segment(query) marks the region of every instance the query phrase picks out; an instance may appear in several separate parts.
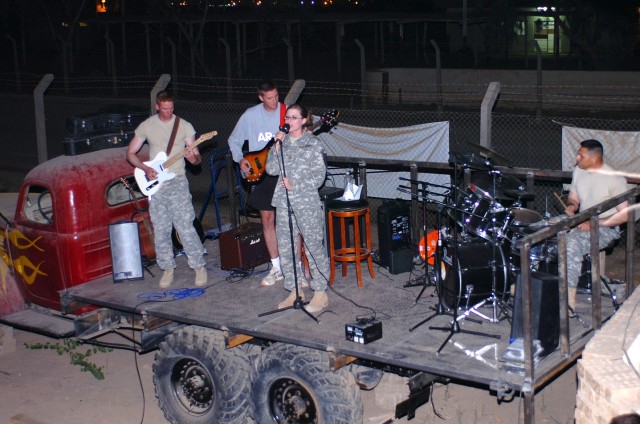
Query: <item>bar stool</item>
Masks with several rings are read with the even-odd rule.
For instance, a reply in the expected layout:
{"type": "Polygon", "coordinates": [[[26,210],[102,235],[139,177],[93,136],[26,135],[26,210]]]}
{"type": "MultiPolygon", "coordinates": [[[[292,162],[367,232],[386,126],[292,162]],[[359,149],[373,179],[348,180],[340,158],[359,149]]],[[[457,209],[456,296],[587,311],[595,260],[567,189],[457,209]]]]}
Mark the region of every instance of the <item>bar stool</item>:
{"type": "Polygon", "coordinates": [[[371,254],[370,217],[370,209],[367,200],[360,199],[353,201],[332,200],[327,202],[329,239],[328,241],[331,273],[329,283],[333,285],[335,274],[336,262],[342,263],[342,276],[347,277],[347,263],[355,262],[358,286],[363,288],[362,281],[361,261],[366,260],[371,278],[375,279],[371,254]],[[339,226],[340,247],[336,248],[337,236],[334,230],[334,220],[338,220],[339,226]],[[353,226],[353,242],[350,244],[350,227],[353,226]],[[361,232],[361,220],[364,221],[364,233],[361,232]]]}

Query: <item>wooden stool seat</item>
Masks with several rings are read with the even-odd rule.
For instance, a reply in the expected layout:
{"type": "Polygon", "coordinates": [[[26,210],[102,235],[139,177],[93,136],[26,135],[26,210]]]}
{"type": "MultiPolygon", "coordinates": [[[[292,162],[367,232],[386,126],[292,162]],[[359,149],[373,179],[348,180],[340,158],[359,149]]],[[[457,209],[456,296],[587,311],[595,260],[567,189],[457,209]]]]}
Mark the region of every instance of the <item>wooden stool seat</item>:
{"type": "Polygon", "coordinates": [[[371,254],[370,217],[370,209],[366,200],[346,201],[332,200],[327,203],[329,237],[328,241],[331,273],[329,283],[333,285],[335,274],[336,262],[342,263],[342,276],[347,277],[347,263],[355,262],[358,286],[362,287],[362,280],[361,261],[366,260],[371,278],[375,279],[371,254]],[[338,221],[340,232],[340,247],[336,248],[334,236],[334,220],[338,221]],[[347,244],[351,238],[350,225],[353,225],[353,242],[347,244]],[[364,220],[364,234],[361,233],[361,220],[364,220]],[[364,236],[364,240],[360,237],[364,236]]]}

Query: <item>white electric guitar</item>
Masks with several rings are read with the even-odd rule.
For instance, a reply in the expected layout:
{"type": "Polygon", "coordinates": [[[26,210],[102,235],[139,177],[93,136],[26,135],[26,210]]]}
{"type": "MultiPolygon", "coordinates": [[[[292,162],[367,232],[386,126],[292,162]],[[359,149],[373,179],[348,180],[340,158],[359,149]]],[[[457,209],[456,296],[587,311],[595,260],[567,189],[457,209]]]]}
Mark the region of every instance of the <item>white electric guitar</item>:
{"type": "Polygon", "coordinates": [[[143,169],[137,167],[134,171],[134,176],[140,190],[145,196],[150,196],[157,192],[163,182],[173,179],[175,174],[165,170],[178,160],[184,157],[185,150],[193,148],[217,135],[217,130],[201,135],[195,142],[185,149],[167,159],[166,152],[159,152],[152,160],[144,162],[144,164],[154,169],[157,173],[156,179],[149,179],[143,169]]]}

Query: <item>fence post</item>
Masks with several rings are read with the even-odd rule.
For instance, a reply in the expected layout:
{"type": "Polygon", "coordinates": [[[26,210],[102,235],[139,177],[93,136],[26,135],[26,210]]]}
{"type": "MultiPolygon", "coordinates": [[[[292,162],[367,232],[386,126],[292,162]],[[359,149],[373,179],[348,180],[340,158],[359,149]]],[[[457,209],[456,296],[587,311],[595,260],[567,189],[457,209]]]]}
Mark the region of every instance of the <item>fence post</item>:
{"type": "Polygon", "coordinates": [[[17,46],[15,41],[11,36],[7,35],[5,35],[7,39],[11,42],[14,60],[14,66],[16,78],[16,86],[18,91],[21,91],[21,81],[18,56],[17,50],[17,46]]]}
{"type": "Polygon", "coordinates": [[[366,109],[366,91],[365,87],[366,79],[366,65],[365,50],[362,44],[359,39],[355,39],[354,41],[360,50],[360,66],[361,88],[361,97],[362,107],[366,109]]]}
{"type": "Polygon", "coordinates": [[[491,111],[495,103],[495,101],[500,91],[501,86],[499,82],[491,82],[485,94],[481,107],[480,132],[480,145],[489,148],[491,147],[491,117],[492,119],[491,111]]]}
{"type": "Polygon", "coordinates": [[[283,41],[287,47],[287,55],[288,73],[289,83],[293,85],[294,79],[294,74],[295,76],[294,69],[293,49],[289,40],[283,37],[283,41]]]}
{"type": "Polygon", "coordinates": [[[436,81],[438,97],[437,103],[438,105],[438,111],[441,112],[443,111],[443,105],[442,82],[442,78],[441,59],[440,50],[438,44],[431,38],[430,42],[434,48],[436,56],[436,81]]]}
{"type": "Polygon", "coordinates": [[[107,51],[108,65],[112,80],[113,86],[113,94],[116,98],[118,96],[117,79],[117,75],[114,43],[111,41],[108,32],[105,36],[107,47],[107,51]]]}
{"type": "Polygon", "coordinates": [[[150,94],[150,115],[155,114],[156,110],[155,108],[157,95],[160,91],[165,90],[171,80],[171,76],[168,74],[162,74],[158,79],[152,90],[150,94]]]}
{"type": "Polygon", "coordinates": [[[171,59],[172,67],[173,87],[174,95],[178,90],[178,73],[176,51],[176,46],[172,39],[168,37],[166,37],[167,42],[171,45],[171,59]]]}
{"type": "Polygon", "coordinates": [[[225,62],[226,69],[227,99],[230,103],[232,96],[232,86],[231,67],[230,48],[229,44],[222,38],[220,36],[219,40],[221,44],[225,47],[225,62]]]}
{"type": "Polygon", "coordinates": [[[35,119],[36,127],[37,147],[38,163],[43,163],[48,159],[45,116],[44,99],[44,92],[47,90],[54,78],[53,74],[45,74],[34,90],[35,119]]]}
{"type": "Polygon", "coordinates": [[[532,44],[536,50],[537,60],[537,64],[536,68],[537,74],[537,83],[536,87],[537,93],[537,97],[536,116],[538,119],[541,118],[542,112],[542,63],[541,50],[536,40],[532,40],[532,44]]]}

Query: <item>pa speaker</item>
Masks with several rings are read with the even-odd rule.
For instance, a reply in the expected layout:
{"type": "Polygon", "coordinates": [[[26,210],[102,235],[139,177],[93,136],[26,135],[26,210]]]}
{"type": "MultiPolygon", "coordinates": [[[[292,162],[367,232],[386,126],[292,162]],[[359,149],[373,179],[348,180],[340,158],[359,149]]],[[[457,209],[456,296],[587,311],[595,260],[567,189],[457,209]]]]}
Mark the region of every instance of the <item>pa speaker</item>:
{"type": "Polygon", "coordinates": [[[109,231],[113,276],[114,282],[118,282],[124,280],[130,280],[143,279],[143,269],[142,265],[140,240],[137,222],[121,222],[114,224],[109,224],[109,231]]]}
{"type": "MultiPolygon", "coordinates": [[[[558,347],[560,330],[559,311],[558,276],[537,272],[531,272],[531,286],[533,302],[531,306],[533,314],[532,324],[533,330],[533,338],[539,340],[543,350],[542,355],[546,355],[558,347]]],[[[521,274],[519,273],[517,277],[512,321],[511,336],[511,340],[523,337],[522,290],[521,274]]]]}
{"type": "Polygon", "coordinates": [[[408,204],[395,200],[386,201],[377,210],[378,233],[379,253],[379,265],[388,267],[391,261],[390,252],[410,245],[410,208],[408,204]]]}

